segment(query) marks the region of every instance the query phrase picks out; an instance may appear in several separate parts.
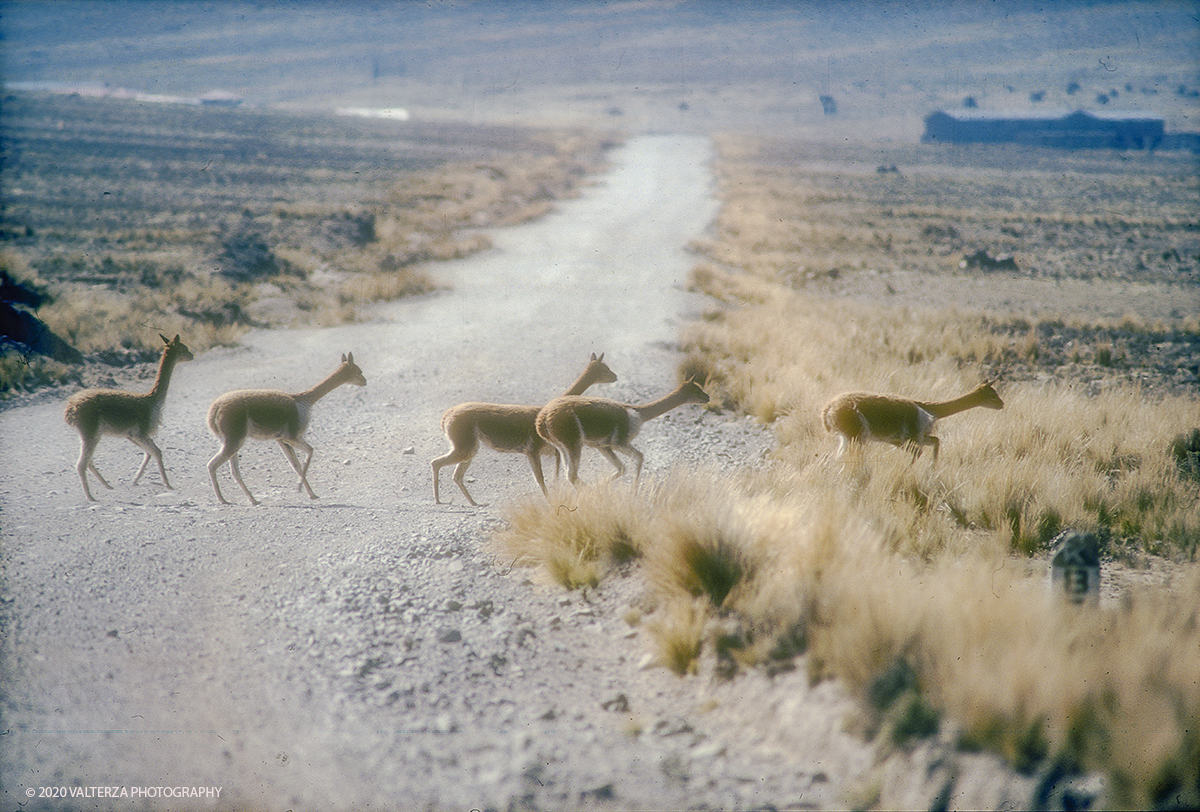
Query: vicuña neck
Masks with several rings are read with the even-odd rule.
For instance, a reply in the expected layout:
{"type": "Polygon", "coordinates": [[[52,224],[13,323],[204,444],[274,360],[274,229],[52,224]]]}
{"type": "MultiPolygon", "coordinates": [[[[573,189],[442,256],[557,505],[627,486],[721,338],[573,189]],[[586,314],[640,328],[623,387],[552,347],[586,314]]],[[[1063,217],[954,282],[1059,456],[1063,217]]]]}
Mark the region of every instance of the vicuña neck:
{"type": "Polygon", "coordinates": [[[592,377],[593,372],[590,367],[579,377],[565,393],[565,395],[572,396],[577,396],[583,394],[590,386],[593,382],[592,377]]]}
{"type": "Polygon", "coordinates": [[[176,352],[173,352],[171,347],[164,347],[155,381],[150,393],[157,397],[161,397],[165,396],[174,368],[178,359],[176,352]]]}
{"type": "Polygon", "coordinates": [[[632,407],[644,421],[653,419],[681,405],[688,401],[684,392],[686,383],[664,397],[641,406],[632,407]]]}
{"type": "Polygon", "coordinates": [[[943,418],[972,408],[980,405],[982,393],[979,389],[955,399],[939,402],[926,402],[920,403],[921,408],[930,413],[936,418],[943,418]]]}
{"type": "Polygon", "coordinates": [[[344,367],[339,367],[325,379],[310,389],[298,394],[295,398],[307,401],[310,403],[314,403],[344,383],[344,367]]]}

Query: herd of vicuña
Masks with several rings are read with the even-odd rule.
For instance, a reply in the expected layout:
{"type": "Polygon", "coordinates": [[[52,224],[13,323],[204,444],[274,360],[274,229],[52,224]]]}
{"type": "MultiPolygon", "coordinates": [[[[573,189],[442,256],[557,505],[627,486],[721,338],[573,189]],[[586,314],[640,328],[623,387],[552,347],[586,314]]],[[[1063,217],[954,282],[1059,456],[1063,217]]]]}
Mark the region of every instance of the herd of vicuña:
{"type": "MultiPolygon", "coordinates": [[[[578,488],[581,455],[585,445],[596,449],[615,466],[614,480],[624,475],[625,467],[617,451],[635,462],[635,484],[640,478],[644,454],[631,444],[645,422],[687,403],[706,404],[710,397],[695,379],[686,380],[666,396],[640,406],[583,394],[593,384],[615,382],[618,376],[594,353],[584,371],[565,393],[542,406],[467,402],[446,410],[440,425],[452,449],[431,462],[434,500],[440,504],[439,471],[447,465],[456,465],[453,479],[471,506],[478,505],[465,486],[464,475],[482,443],[500,452],[526,454],[539,488],[549,498],[542,467],[542,456],[554,455],[557,476],[565,459],[568,480],[578,488]]],[[[218,501],[228,505],[218,482],[218,472],[228,461],[233,478],[252,505],[260,504],[242,479],[237,458],[246,439],[275,440],[299,477],[298,487],[317,499],[307,477],[314,449],[304,438],[316,402],[343,384],[366,386],[366,379],[349,352],[331,374],[309,389],[294,393],[264,388],[229,391],[214,400],[207,414],[208,427],[221,441],[221,447],[207,467],[218,501]],[[306,455],[302,464],[296,450],[306,455]]],[[[139,481],[152,457],[157,463],[165,487],[171,489],[161,451],[154,441],[175,364],[194,358],[178,335],[165,341],[154,385],[148,393],[134,393],[111,389],[85,389],[69,398],[64,417],[81,435],[81,452],[76,466],[87,500],[95,501],[88,483],[89,471],[104,487],[112,489],[92,460],[100,438],[106,434],[127,438],[145,452],[133,484],[139,481]]],[[[989,381],[954,400],[927,402],[857,391],[836,396],[823,407],[820,417],[826,429],[839,437],[838,455],[866,440],[878,441],[909,449],[915,458],[929,445],[936,463],[940,443],[931,432],[937,420],[977,406],[998,410],[1005,405],[989,381]]]]}

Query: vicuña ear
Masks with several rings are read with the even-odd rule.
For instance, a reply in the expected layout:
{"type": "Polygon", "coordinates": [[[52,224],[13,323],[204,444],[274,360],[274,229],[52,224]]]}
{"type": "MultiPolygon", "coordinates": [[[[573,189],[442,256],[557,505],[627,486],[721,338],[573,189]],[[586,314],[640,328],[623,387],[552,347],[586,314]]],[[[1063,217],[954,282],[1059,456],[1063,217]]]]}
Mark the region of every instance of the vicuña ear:
{"type": "Polygon", "coordinates": [[[350,363],[354,363],[353,355],[352,352],[344,356],[343,360],[347,361],[350,363]]]}
{"type": "MultiPolygon", "coordinates": [[[[167,339],[164,335],[160,333],[160,337],[164,342],[165,344],[169,344],[171,343],[169,339],[167,339]]],[[[178,339],[178,335],[176,338],[178,339]]]]}

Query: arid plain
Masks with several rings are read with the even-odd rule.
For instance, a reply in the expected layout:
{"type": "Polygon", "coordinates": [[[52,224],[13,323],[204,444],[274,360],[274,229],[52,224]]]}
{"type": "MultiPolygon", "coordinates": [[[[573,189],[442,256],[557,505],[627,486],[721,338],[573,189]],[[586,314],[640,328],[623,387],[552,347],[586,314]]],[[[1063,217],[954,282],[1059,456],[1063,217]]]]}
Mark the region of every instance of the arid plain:
{"type": "MultiPolygon", "coordinates": [[[[1196,618],[1200,399],[1200,195],[1194,154],[921,146],[920,115],[970,96],[986,106],[1093,103],[1101,93],[1166,115],[1169,129],[1195,128],[1197,68],[1178,54],[1198,37],[1183,4],[1106,4],[1087,18],[1013,3],[1002,23],[963,3],[936,19],[884,5],[856,20],[825,11],[755,10],[737,18],[707,4],[639,4],[618,17],[596,4],[561,13],[480,5],[470,18],[437,8],[405,18],[408,54],[382,46],[386,9],[233,19],[220,3],[198,18],[176,3],[141,21],[119,2],[107,22],[79,3],[80,38],[37,24],[39,4],[16,4],[8,59],[22,81],[93,81],[83,96],[11,89],[4,99],[5,268],[55,299],[38,312],[90,357],[81,367],[8,353],[3,427],[5,794],[16,805],[28,789],[109,784],[225,786],[218,808],[725,808],[1191,806],[1200,795],[1196,618]],[[586,455],[582,491],[557,481],[544,501],[522,456],[481,451],[466,481],[483,508],[468,507],[443,470],[443,505],[433,505],[428,461],[446,451],[437,419],[457,401],[542,402],[563,389],[597,351],[619,376],[593,393],[644,404],[698,373],[711,399],[648,422],[637,442],[648,462],[641,486],[599,484],[611,469],[597,454],[586,455]],[[314,410],[311,502],[274,446],[248,445],[242,467],[263,506],[218,505],[204,465],[217,448],[202,419],[213,396],[241,385],[303,389],[328,373],[345,350],[362,366],[368,386],[335,391],[314,410]],[[130,483],[137,456],[126,440],[104,439],[96,462],[116,487],[86,503],[73,467],[78,439],[61,420],[62,401],[84,384],[148,389],[159,332],[181,332],[198,356],[176,370],[160,438],[176,490],[130,483]],[[993,379],[1006,408],[947,418],[938,463],[881,445],[840,460],[818,414],[828,396],[859,387],[929,400],[954,396],[993,379]],[[1099,607],[1074,614],[1046,598],[1048,545],[1071,526],[1101,538],[1105,578],[1099,607]],[[218,86],[237,90],[245,106],[225,110],[114,97],[119,86],[187,96],[218,86]],[[135,60],[106,59],[124,26],[149,28],[135,60]],[[411,121],[334,117],[334,107],[390,108],[403,102],[411,121]],[[340,60],[322,59],[304,32],[316,26],[344,45],[340,60]],[[436,75],[418,40],[455,44],[436,75]],[[1012,256],[1016,267],[975,267],[978,254],[1012,256]],[[840,114],[826,117],[817,96],[837,96],[840,114]]],[[[37,797],[24,808],[106,808],[104,801],[37,797]]]]}

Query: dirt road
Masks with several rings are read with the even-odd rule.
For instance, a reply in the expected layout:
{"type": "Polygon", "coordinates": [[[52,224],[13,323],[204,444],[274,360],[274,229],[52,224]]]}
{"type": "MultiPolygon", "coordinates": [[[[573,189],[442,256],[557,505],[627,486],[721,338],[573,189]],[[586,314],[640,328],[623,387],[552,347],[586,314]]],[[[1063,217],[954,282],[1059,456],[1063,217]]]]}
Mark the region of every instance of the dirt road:
{"type": "MultiPolygon", "coordinates": [[[[678,321],[699,304],[680,289],[692,262],[683,248],[715,215],[705,138],[643,137],[620,149],[603,181],[540,222],[494,233],[496,250],[438,269],[452,289],[379,308],[367,323],[327,329],[257,332],[239,348],[208,353],[177,368],[159,438],[176,491],[161,489],[156,473],[131,486],[139,454],[128,442],[105,439],[95,461],[116,487],[86,503],[73,467],[79,442],[62,421],[60,403],[29,406],[0,413],[0,502],[3,512],[4,731],[0,799],[3,808],[137,809],[699,808],[844,805],[844,792],[870,768],[871,751],[839,729],[851,703],[831,684],[808,688],[802,673],[744,677],[719,687],[643,666],[644,645],[620,617],[640,586],[632,575],[582,595],[529,583],[529,572],[492,558],[482,546],[505,505],[537,493],[525,459],[483,450],[471,470],[472,495],[491,507],[470,508],[443,470],[443,505],[433,505],[428,461],[444,452],[439,415],[458,401],[540,402],[568,386],[593,352],[601,352],[620,380],[592,391],[636,403],[673,387],[678,321]],[[218,446],[203,424],[208,403],[224,390],[253,386],[302,390],[328,373],[351,350],[369,385],[338,389],[317,405],[308,437],[317,450],[309,478],[321,499],[307,500],[275,444],[255,443],[243,450],[242,473],[263,504],[251,509],[228,477],[222,485],[235,506],[218,505],[204,467],[218,446]],[[102,798],[89,788],[220,787],[220,799],[102,798]],[[46,787],[64,788],[68,799],[42,798],[46,787]]],[[[640,441],[651,477],[678,462],[733,468],[759,460],[771,440],[751,423],[691,406],[647,424],[640,441]]],[[[608,474],[595,454],[584,464],[585,479],[608,474]]]]}

